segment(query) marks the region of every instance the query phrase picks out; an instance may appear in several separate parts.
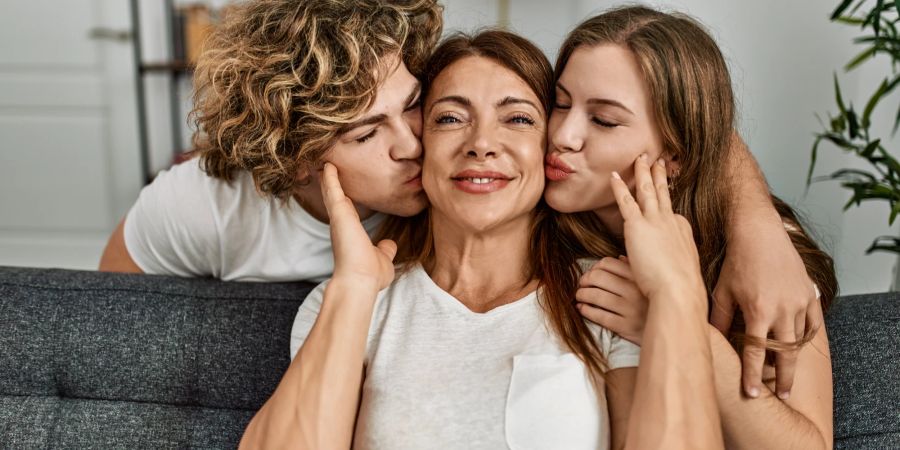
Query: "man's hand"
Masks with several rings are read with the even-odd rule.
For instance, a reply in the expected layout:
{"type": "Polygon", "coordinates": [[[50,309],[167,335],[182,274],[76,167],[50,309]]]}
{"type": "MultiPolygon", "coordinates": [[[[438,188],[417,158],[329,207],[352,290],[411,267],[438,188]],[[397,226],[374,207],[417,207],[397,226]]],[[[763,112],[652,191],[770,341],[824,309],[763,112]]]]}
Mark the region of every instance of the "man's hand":
{"type": "MultiPolygon", "coordinates": [[[[745,334],[763,343],[771,331],[773,338],[785,343],[793,343],[802,339],[808,327],[818,327],[821,320],[815,312],[817,299],[813,282],[809,279],[803,262],[793,245],[781,222],[772,223],[768,220],[760,220],[760,224],[748,224],[739,235],[730,236],[725,259],[713,296],[710,322],[725,335],[730,330],[736,306],[741,309],[746,323],[745,334]]],[[[746,394],[754,399],[763,387],[762,376],[766,349],[749,341],[742,353],[742,383],[746,394]]],[[[797,351],[785,351],[776,353],[776,394],[783,400],[789,397],[793,382],[797,351]]]]}

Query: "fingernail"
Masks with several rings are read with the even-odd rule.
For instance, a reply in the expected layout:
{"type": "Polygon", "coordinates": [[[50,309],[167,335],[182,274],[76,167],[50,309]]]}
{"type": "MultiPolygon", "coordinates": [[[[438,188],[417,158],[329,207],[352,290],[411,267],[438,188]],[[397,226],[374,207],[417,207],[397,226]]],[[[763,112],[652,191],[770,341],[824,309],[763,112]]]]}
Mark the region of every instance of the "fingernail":
{"type": "Polygon", "coordinates": [[[778,397],[782,400],[788,400],[790,396],[790,392],[788,391],[783,391],[778,394],[778,397]]]}
{"type": "Polygon", "coordinates": [[[750,387],[747,391],[748,396],[752,398],[757,398],[759,395],[759,389],[756,387],[750,387]]]}
{"type": "Polygon", "coordinates": [[[612,177],[616,179],[620,180],[622,179],[618,172],[614,171],[612,173],[612,177]]]}
{"type": "Polygon", "coordinates": [[[665,161],[663,158],[659,158],[657,161],[657,163],[660,167],[665,168],[665,161]]]}
{"type": "Polygon", "coordinates": [[[645,153],[644,153],[640,155],[640,157],[641,159],[646,162],[648,159],[648,155],[645,153]]]}

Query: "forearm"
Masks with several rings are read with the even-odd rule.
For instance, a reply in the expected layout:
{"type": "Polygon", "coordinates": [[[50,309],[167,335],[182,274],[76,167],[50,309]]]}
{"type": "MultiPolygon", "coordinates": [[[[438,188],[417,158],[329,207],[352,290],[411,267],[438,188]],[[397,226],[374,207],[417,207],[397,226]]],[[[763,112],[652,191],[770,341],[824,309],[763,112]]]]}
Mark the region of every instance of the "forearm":
{"type": "Polygon", "coordinates": [[[714,365],[717,400],[722,420],[725,441],[728,449],[763,449],[767,448],[790,449],[828,449],[825,438],[813,422],[778,398],[768,389],[762,389],[759,397],[753,400],[741,394],[741,360],[734,349],[720,332],[710,325],[708,330],[714,365]]]}
{"type": "MultiPolygon", "coordinates": [[[[651,301],[644,334],[633,404],[629,420],[626,448],[634,449],[665,448],[722,448],[721,426],[717,408],[710,346],[706,331],[706,315],[705,298],[692,299],[690,302],[667,298],[651,301]]],[[[688,291],[684,295],[701,297],[701,291],[688,291]]]]}
{"type": "Polygon", "coordinates": [[[725,165],[729,187],[728,191],[727,234],[730,237],[741,234],[747,224],[757,223],[761,220],[769,221],[780,228],[781,220],[771,201],[770,192],[763,174],[758,165],[739,135],[735,131],[725,165]]]}
{"type": "Polygon", "coordinates": [[[366,343],[377,291],[375,287],[360,283],[348,284],[333,279],[325,291],[321,310],[315,324],[274,393],[249,424],[241,442],[241,448],[347,449],[351,445],[363,377],[366,343]]]}

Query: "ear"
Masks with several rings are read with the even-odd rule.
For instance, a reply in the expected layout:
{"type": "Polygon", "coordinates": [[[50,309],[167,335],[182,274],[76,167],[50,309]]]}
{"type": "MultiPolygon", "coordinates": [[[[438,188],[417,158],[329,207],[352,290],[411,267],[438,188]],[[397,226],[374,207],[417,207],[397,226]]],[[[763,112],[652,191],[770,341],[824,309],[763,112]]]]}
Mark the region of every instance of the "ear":
{"type": "Polygon", "coordinates": [[[304,186],[311,184],[319,184],[321,170],[324,166],[324,161],[313,164],[302,164],[297,170],[295,180],[295,185],[304,186]]]}
{"type": "Polygon", "coordinates": [[[679,174],[680,170],[680,162],[677,156],[670,152],[666,152],[662,157],[665,161],[666,165],[667,177],[671,179],[679,174]]]}

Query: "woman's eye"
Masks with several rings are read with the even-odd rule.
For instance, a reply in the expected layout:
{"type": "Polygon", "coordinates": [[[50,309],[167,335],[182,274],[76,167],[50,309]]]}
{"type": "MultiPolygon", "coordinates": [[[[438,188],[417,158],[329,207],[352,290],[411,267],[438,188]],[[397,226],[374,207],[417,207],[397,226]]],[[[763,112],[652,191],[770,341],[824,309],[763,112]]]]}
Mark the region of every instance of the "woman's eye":
{"type": "Polygon", "coordinates": [[[529,117],[525,115],[516,115],[511,118],[510,121],[517,124],[532,125],[534,125],[535,121],[529,117]]]}
{"type": "Polygon", "coordinates": [[[614,128],[618,126],[618,124],[602,120],[602,119],[595,117],[594,116],[591,120],[596,124],[603,127],[608,128],[614,128]]]}
{"type": "Polygon", "coordinates": [[[357,143],[362,144],[374,137],[376,134],[378,129],[376,128],[370,132],[363,136],[356,139],[355,140],[357,143]]]}
{"type": "Polygon", "coordinates": [[[572,106],[564,104],[560,103],[556,103],[552,106],[556,109],[563,110],[567,110],[572,106]]]}
{"type": "Polygon", "coordinates": [[[435,119],[435,123],[440,124],[450,124],[462,122],[458,118],[452,115],[448,114],[442,114],[435,119]]]}

